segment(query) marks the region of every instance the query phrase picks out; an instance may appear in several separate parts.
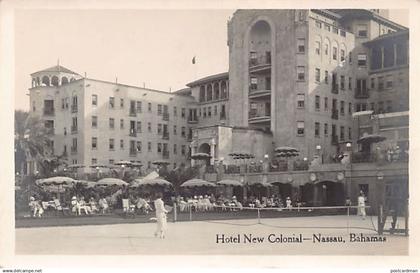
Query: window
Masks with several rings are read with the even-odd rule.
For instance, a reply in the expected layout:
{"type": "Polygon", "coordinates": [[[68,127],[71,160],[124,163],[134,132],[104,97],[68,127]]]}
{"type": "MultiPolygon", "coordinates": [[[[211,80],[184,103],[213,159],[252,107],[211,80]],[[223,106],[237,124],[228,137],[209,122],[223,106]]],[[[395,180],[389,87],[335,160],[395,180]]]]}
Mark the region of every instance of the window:
{"type": "Polygon", "coordinates": [[[322,22],[316,20],[315,23],[316,27],[318,28],[322,28],[322,22]]]}
{"type": "Polygon", "coordinates": [[[297,135],[299,136],[303,136],[304,134],[304,122],[302,121],[298,121],[297,124],[297,135]]]}
{"type": "Polygon", "coordinates": [[[91,123],[92,127],[93,128],[97,128],[97,124],[98,120],[97,122],[97,116],[92,116],[92,125],[91,123]]]}
{"type": "Polygon", "coordinates": [[[393,80],[392,75],[387,75],[386,78],[386,87],[387,89],[391,89],[393,86],[393,80]]]}
{"type": "Polygon", "coordinates": [[[92,137],[91,148],[94,150],[98,149],[97,148],[97,137],[92,137]]]}
{"type": "Polygon", "coordinates": [[[120,98],[120,108],[124,108],[124,99],[122,98],[120,98]]]}
{"type": "Polygon", "coordinates": [[[315,52],[318,56],[319,54],[320,56],[321,44],[319,41],[316,41],[315,44],[315,52]]]}
{"type": "Polygon", "coordinates": [[[136,104],[136,111],[137,113],[141,113],[142,111],[142,102],[141,101],[137,101],[136,104]]]}
{"type": "Polygon", "coordinates": [[[115,146],[114,148],[114,139],[110,138],[112,139],[109,139],[109,150],[114,150],[115,146]]]}
{"type": "Polygon", "coordinates": [[[182,127],[181,130],[181,135],[182,137],[186,137],[186,127],[182,127]]]}
{"type": "Polygon", "coordinates": [[[351,90],[352,90],[352,77],[349,77],[348,85],[348,89],[351,90]]]}
{"type": "Polygon", "coordinates": [[[386,103],[386,112],[392,112],[392,101],[391,100],[387,100],[386,103]]]}
{"type": "Polygon", "coordinates": [[[407,45],[404,41],[404,43],[397,43],[396,46],[396,64],[399,65],[403,65],[407,63],[408,55],[407,57],[408,51],[407,45]]]}
{"type": "Polygon", "coordinates": [[[341,49],[340,52],[340,61],[343,62],[345,61],[345,50],[341,49]]]}
{"type": "Polygon", "coordinates": [[[363,37],[361,38],[367,37],[367,25],[357,25],[356,30],[357,36],[359,37],[363,37]]]}
{"type": "Polygon", "coordinates": [[[124,129],[124,119],[120,119],[120,129],[124,129]]]}
{"type": "Polygon", "coordinates": [[[351,115],[352,113],[352,103],[349,103],[348,106],[348,114],[351,115]]]}
{"type": "Polygon", "coordinates": [[[142,151],[142,142],[141,141],[137,141],[136,144],[136,148],[137,152],[141,153],[142,151]]]}
{"type": "Polygon", "coordinates": [[[338,28],[337,27],[333,27],[333,31],[332,32],[336,34],[338,34],[338,28]]]}
{"type": "Polygon", "coordinates": [[[340,89],[343,90],[345,89],[345,77],[346,76],[342,75],[340,77],[340,89]]]}
{"type": "Polygon", "coordinates": [[[370,81],[370,88],[373,89],[375,88],[375,78],[371,78],[370,81]]]}
{"type": "Polygon", "coordinates": [[[319,122],[315,122],[315,129],[314,131],[315,137],[319,137],[320,135],[320,124],[319,122]]]}
{"type": "Polygon", "coordinates": [[[162,143],[158,143],[157,146],[157,152],[160,153],[162,152],[162,143]]]}
{"type": "Polygon", "coordinates": [[[316,82],[320,82],[320,70],[321,69],[317,68],[315,70],[315,80],[316,82]]]}
{"type": "Polygon", "coordinates": [[[358,66],[366,66],[367,64],[367,58],[366,54],[362,53],[363,54],[358,54],[358,66]]]}
{"type": "Polygon", "coordinates": [[[349,56],[348,54],[349,60],[349,64],[352,64],[352,52],[349,52],[349,56]]]}
{"type": "Polygon", "coordinates": [[[299,21],[305,21],[305,12],[303,11],[299,11],[299,21]]]}
{"type": "Polygon", "coordinates": [[[122,138],[120,141],[120,149],[123,150],[124,148],[124,141],[122,138]]]}
{"type": "Polygon", "coordinates": [[[305,67],[303,66],[298,66],[297,69],[297,80],[302,81],[306,80],[305,79],[305,67]]]}
{"type": "Polygon", "coordinates": [[[115,122],[114,118],[109,118],[109,127],[110,129],[114,129],[115,127],[115,122]]]}
{"type": "Polygon", "coordinates": [[[256,77],[251,77],[250,80],[250,87],[251,91],[257,90],[258,88],[258,78],[256,77]]]}
{"type": "Polygon", "coordinates": [[[351,140],[352,140],[352,128],[350,127],[348,127],[348,139],[351,140]]]}
{"type": "Polygon", "coordinates": [[[162,106],[163,105],[159,104],[157,106],[157,113],[158,115],[162,115],[162,106]]]}
{"type": "Polygon", "coordinates": [[[160,135],[162,134],[162,124],[158,124],[157,129],[157,134],[160,135]]]}
{"type": "Polygon", "coordinates": [[[148,112],[152,112],[152,103],[148,103],[148,112]]]}
{"type": "Polygon", "coordinates": [[[328,124],[326,123],[324,123],[324,135],[327,136],[328,136],[328,124]]]}
{"type": "Polygon", "coordinates": [[[93,94],[92,97],[92,104],[93,106],[97,106],[98,102],[98,96],[95,94],[93,94]]]}
{"type": "Polygon", "coordinates": [[[183,145],[181,147],[181,154],[184,155],[186,154],[186,147],[187,146],[183,145]]]}
{"type": "Polygon", "coordinates": [[[382,91],[384,88],[384,77],[380,76],[382,77],[378,77],[378,91],[382,91]]]}
{"type": "Polygon", "coordinates": [[[152,131],[152,126],[150,122],[148,122],[148,132],[151,133],[152,131]]]}
{"type": "Polygon", "coordinates": [[[214,116],[217,116],[218,112],[217,105],[215,105],[214,108],[214,116]]]}
{"type": "Polygon", "coordinates": [[[340,101],[340,114],[343,115],[345,114],[345,102],[344,101],[340,101]]]}
{"type": "Polygon", "coordinates": [[[152,150],[152,143],[150,142],[148,142],[148,152],[151,152],[152,150]]]}
{"type": "Polygon", "coordinates": [[[208,117],[211,117],[212,111],[211,112],[211,107],[208,107],[208,117]]]}
{"type": "Polygon", "coordinates": [[[301,38],[300,37],[297,41],[297,52],[300,53],[305,53],[305,39],[301,38]]]}
{"type": "Polygon", "coordinates": [[[203,117],[206,118],[207,117],[207,113],[206,108],[203,108],[202,113],[203,113],[203,117]]]}
{"type": "Polygon", "coordinates": [[[327,56],[329,56],[329,45],[327,44],[325,44],[324,49],[324,54],[327,56]]]}
{"type": "Polygon", "coordinates": [[[315,96],[315,110],[319,111],[320,107],[320,96],[315,96]]]}
{"type": "Polygon", "coordinates": [[[324,97],[324,110],[327,111],[328,111],[328,97],[324,97]]]}
{"type": "Polygon", "coordinates": [[[346,37],[346,32],[344,30],[340,30],[340,36],[345,37],[346,37]]]}
{"type": "Polygon", "coordinates": [[[340,141],[344,141],[345,139],[345,131],[344,126],[340,126],[340,141]]]}
{"type": "Polygon", "coordinates": [[[370,110],[374,112],[375,112],[375,103],[370,103],[370,110]]]}
{"type": "Polygon", "coordinates": [[[176,118],[177,114],[177,108],[175,105],[173,108],[173,114],[176,118]]]}
{"type": "Polygon", "coordinates": [[[331,29],[330,25],[326,24],[324,24],[324,29],[328,31],[331,31],[331,29]]]}
{"type": "Polygon", "coordinates": [[[114,108],[115,104],[115,98],[113,97],[109,97],[109,106],[112,110],[114,108]]]}
{"type": "Polygon", "coordinates": [[[187,109],[183,108],[181,110],[181,117],[185,119],[186,117],[186,110],[187,109]]]}
{"type": "Polygon", "coordinates": [[[174,144],[173,147],[173,154],[175,154],[176,156],[177,152],[177,144],[174,144]]]}
{"type": "Polygon", "coordinates": [[[142,125],[141,121],[137,121],[136,124],[136,129],[137,133],[141,133],[142,131],[142,125]]]}
{"type": "Polygon", "coordinates": [[[297,94],[297,108],[304,108],[304,102],[305,98],[304,94],[297,94]]]}
{"type": "Polygon", "coordinates": [[[92,165],[97,164],[97,158],[93,158],[92,157],[91,162],[92,165]]]}
{"type": "Polygon", "coordinates": [[[177,135],[177,127],[175,124],[173,127],[173,134],[176,135],[177,135]]]}
{"type": "Polygon", "coordinates": [[[329,81],[329,75],[328,70],[325,70],[324,75],[324,81],[327,85],[329,81]]]}
{"type": "Polygon", "coordinates": [[[73,153],[77,152],[77,145],[78,147],[77,142],[77,138],[73,138],[72,140],[72,144],[71,151],[73,153]]]}
{"type": "Polygon", "coordinates": [[[333,60],[337,60],[337,56],[338,52],[336,51],[338,51],[337,47],[334,46],[333,49],[333,60]]]}

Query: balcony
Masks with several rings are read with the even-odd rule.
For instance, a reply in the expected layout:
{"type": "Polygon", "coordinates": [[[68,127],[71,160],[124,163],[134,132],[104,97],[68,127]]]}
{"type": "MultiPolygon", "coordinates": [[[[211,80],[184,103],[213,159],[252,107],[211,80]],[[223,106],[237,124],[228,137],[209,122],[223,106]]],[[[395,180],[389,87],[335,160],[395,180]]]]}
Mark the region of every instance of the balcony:
{"type": "Polygon", "coordinates": [[[162,139],[167,140],[169,140],[169,133],[167,132],[163,132],[162,139]]]}
{"type": "Polygon", "coordinates": [[[135,129],[133,128],[131,128],[129,132],[129,136],[132,137],[137,137],[137,133],[135,129]]]}
{"type": "Polygon", "coordinates": [[[190,124],[194,124],[198,123],[198,121],[197,117],[195,117],[189,116],[187,122],[190,124]]]}
{"type": "Polygon", "coordinates": [[[333,83],[332,86],[331,92],[334,94],[338,94],[339,87],[337,83],[333,83]]]}
{"type": "Polygon", "coordinates": [[[55,109],[53,108],[44,108],[43,113],[44,116],[54,116],[55,114],[55,109]]]}
{"type": "Polygon", "coordinates": [[[132,108],[130,108],[129,112],[129,116],[132,117],[136,117],[137,115],[136,109],[132,108]]]}
{"type": "Polygon", "coordinates": [[[71,112],[73,113],[77,113],[78,111],[78,105],[76,104],[72,105],[71,106],[71,112]]]}
{"type": "Polygon", "coordinates": [[[136,157],[137,155],[137,150],[135,149],[130,149],[129,154],[130,157],[136,157]]]}
{"type": "Polygon", "coordinates": [[[254,99],[262,99],[269,98],[271,95],[271,91],[270,89],[266,89],[250,88],[249,91],[249,98],[254,99]]]}
{"type": "Polygon", "coordinates": [[[78,131],[78,130],[77,126],[72,125],[71,128],[71,132],[72,134],[76,134],[78,131]]]}
{"type": "Polygon", "coordinates": [[[250,73],[263,73],[267,72],[271,70],[271,55],[270,57],[266,56],[262,56],[258,58],[250,58],[249,61],[249,69],[250,73]]]}
{"type": "Polygon", "coordinates": [[[263,113],[252,110],[249,113],[249,120],[248,118],[249,123],[255,124],[256,123],[269,123],[271,120],[271,115],[267,108],[263,113]]]}
{"type": "Polygon", "coordinates": [[[162,151],[162,155],[164,159],[169,159],[169,151],[164,151],[166,150],[162,151]]]}
{"type": "Polygon", "coordinates": [[[332,113],[331,118],[337,120],[338,120],[339,115],[338,114],[338,109],[332,109],[332,113]]]}
{"type": "Polygon", "coordinates": [[[164,121],[169,121],[169,113],[163,113],[162,117],[164,121]]]}
{"type": "Polygon", "coordinates": [[[365,92],[357,91],[355,94],[354,98],[359,99],[365,99],[369,98],[369,94],[366,90],[365,92]]]}

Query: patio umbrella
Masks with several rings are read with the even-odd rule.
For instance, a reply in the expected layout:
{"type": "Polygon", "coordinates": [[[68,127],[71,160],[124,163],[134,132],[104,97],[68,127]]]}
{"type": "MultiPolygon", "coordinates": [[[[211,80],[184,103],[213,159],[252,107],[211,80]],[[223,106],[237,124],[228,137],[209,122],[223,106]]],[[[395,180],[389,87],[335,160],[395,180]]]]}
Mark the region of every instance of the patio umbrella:
{"type": "Polygon", "coordinates": [[[115,165],[122,166],[124,165],[125,166],[131,166],[132,164],[132,162],[124,160],[120,161],[117,162],[113,164],[115,165]]]}
{"type": "Polygon", "coordinates": [[[115,166],[111,166],[106,164],[94,164],[89,166],[92,168],[112,168],[115,166]]]}
{"type": "Polygon", "coordinates": [[[216,184],[200,179],[190,179],[181,184],[181,187],[216,187],[216,184]]]}
{"type": "Polygon", "coordinates": [[[241,186],[242,188],[243,184],[239,181],[230,179],[223,179],[225,180],[221,180],[217,182],[218,185],[231,186],[241,186]]]}
{"type": "Polygon", "coordinates": [[[95,186],[96,186],[97,182],[85,180],[76,180],[76,182],[74,183],[79,184],[86,186],[87,188],[91,188],[95,186]]]}
{"type": "Polygon", "coordinates": [[[75,181],[73,178],[61,176],[55,176],[57,177],[53,177],[41,179],[36,180],[35,183],[38,185],[65,185],[69,186],[73,184],[75,181]]]}
{"type": "Polygon", "coordinates": [[[111,186],[115,185],[119,186],[128,185],[128,183],[120,179],[114,178],[104,178],[95,183],[98,186],[111,186]]]}
{"type": "Polygon", "coordinates": [[[136,179],[135,178],[134,183],[137,183],[138,186],[148,186],[146,185],[153,186],[157,186],[155,185],[162,186],[172,186],[172,183],[160,177],[152,179],[136,179]]]}
{"type": "Polygon", "coordinates": [[[205,160],[211,158],[211,155],[210,155],[206,153],[196,153],[192,155],[191,154],[191,159],[196,160],[205,160]]]}
{"type": "Polygon", "coordinates": [[[133,167],[140,167],[144,165],[138,162],[132,162],[131,165],[133,167]]]}
{"type": "Polygon", "coordinates": [[[357,143],[360,144],[368,144],[377,143],[385,140],[386,138],[386,137],[379,135],[373,134],[370,134],[363,136],[357,140],[357,143]]]}
{"type": "Polygon", "coordinates": [[[169,165],[170,163],[170,162],[163,160],[156,160],[152,162],[152,164],[157,165],[169,165]]]}
{"type": "Polygon", "coordinates": [[[246,185],[253,186],[255,185],[260,186],[266,187],[270,187],[274,186],[270,183],[261,181],[255,181],[251,182],[247,182],[249,183],[246,185]]]}
{"type": "Polygon", "coordinates": [[[68,165],[67,168],[71,169],[84,168],[85,166],[81,164],[70,164],[72,165],[68,165]]]}

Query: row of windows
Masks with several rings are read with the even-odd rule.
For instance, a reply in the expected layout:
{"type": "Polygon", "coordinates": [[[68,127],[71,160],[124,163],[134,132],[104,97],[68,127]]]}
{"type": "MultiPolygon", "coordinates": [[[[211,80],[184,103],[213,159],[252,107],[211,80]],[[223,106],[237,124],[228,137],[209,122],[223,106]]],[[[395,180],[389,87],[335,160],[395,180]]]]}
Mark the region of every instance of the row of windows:
{"type": "MultiPolygon", "coordinates": [[[[98,159],[96,158],[92,158],[91,160],[91,164],[94,165],[98,164],[98,159]]],[[[147,163],[147,167],[149,170],[152,166],[152,163],[153,162],[149,161],[147,163]]],[[[109,159],[109,161],[108,161],[110,165],[114,165],[115,161],[114,159],[109,159]]],[[[173,163],[173,167],[174,169],[177,168],[177,162],[173,163]]],[[[75,164],[77,164],[78,163],[76,159],[73,159],[72,163],[75,164]]],[[[135,161],[131,160],[132,163],[136,162],[141,164],[143,162],[141,161],[135,161]]]]}
{"type": "Polygon", "coordinates": [[[388,100],[386,101],[380,101],[377,103],[372,102],[368,104],[369,103],[357,103],[356,106],[356,112],[370,110],[374,112],[379,114],[384,113],[388,113],[396,111],[404,111],[408,110],[408,109],[407,105],[398,104],[396,107],[392,100],[388,100]]]}
{"type": "Polygon", "coordinates": [[[220,114],[218,111],[218,106],[216,105],[213,106],[213,110],[212,112],[212,107],[210,106],[198,109],[198,116],[200,117],[207,118],[211,118],[213,113],[216,118],[218,114],[220,119],[226,119],[226,114],[225,105],[221,105],[220,114]]]}
{"type": "MultiPolygon", "coordinates": [[[[341,115],[345,115],[345,109],[346,105],[345,101],[340,101],[338,106],[338,103],[337,99],[332,99],[331,102],[331,110],[334,111],[338,110],[339,106],[339,111],[341,115]]],[[[297,94],[297,108],[305,108],[305,95],[303,94],[297,94]]],[[[317,95],[315,97],[315,109],[316,111],[320,111],[321,107],[321,97],[317,95]]],[[[324,97],[323,101],[323,105],[324,111],[329,111],[329,99],[328,97],[324,97]]],[[[347,111],[350,116],[352,113],[352,104],[350,101],[347,108],[349,110],[347,111]]]]}
{"type": "MultiPolygon", "coordinates": [[[[346,90],[346,77],[343,75],[338,76],[337,73],[332,72],[334,73],[331,73],[331,83],[333,87],[337,86],[338,89],[338,83],[341,90],[346,90]]],[[[322,82],[321,81],[321,72],[320,68],[315,68],[315,81],[318,83],[322,82]]],[[[323,74],[323,81],[325,84],[329,84],[330,80],[330,75],[328,70],[325,70],[323,74]]],[[[350,90],[354,89],[353,88],[353,81],[352,77],[348,77],[348,81],[347,88],[350,90]]]]}
{"type": "Polygon", "coordinates": [[[222,82],[216,82],[212,84],[211,83],[204,86],[205,85],[200,86],[199,97],[199,102],[212,101],[212,100],[227,99],[228,97],[228,92],[227,85],[225,81],[220,81],[222,82]]]}
{"type": "Polygon", "coordinates": [[[338,28],[334,26],[321,21],[315,20],[315,26],[320,29],[322,29],[323,24],[324,25],[324,29],[328,31],[336,34],[340,34],[340,36],[345,37],[346,37],[346,31],[338,28]]]}
{"type": "MultiPolygon", "coordinates": [[[[391,74],[384,76],[380,76],[376,78],[372,77],[371,79],[370,77],[370,89],[376,89],[379,91],[386,89],[392,89],[394,85],[394,76],[391,74]]],[[[401,71],[398,75],[397,80],[399,84],[402,84],[404,81],[404,76],[402,72],[401,71]]]]}
{"type": "MultiPolygon", "coordinates": [[[[337,136],[337,126],[333,123],[331,126],[331,136],[334,138],[339,137],[340,142],[341,141],[345,141],[345,139],[346,131],[345,126],[340,126],[339,131],[339,136],[337,136]]],[[[305,134],[305,125],[304,121],[297,121],[297,135],[300,136],[304,136],[305,134]]],[[[315,121],[314,126],[314,136],[316,137],[320,137],[321,135],[321,123],[315,121]]],[[[323,130],[324,136],[328,137],[329,135],[329,127],[328,123],[324,123],[323,128],[323,130]]],[[[348,126],[347,130],[347,134],[348,140],[352,140],[352,128],[348,126]]]]}

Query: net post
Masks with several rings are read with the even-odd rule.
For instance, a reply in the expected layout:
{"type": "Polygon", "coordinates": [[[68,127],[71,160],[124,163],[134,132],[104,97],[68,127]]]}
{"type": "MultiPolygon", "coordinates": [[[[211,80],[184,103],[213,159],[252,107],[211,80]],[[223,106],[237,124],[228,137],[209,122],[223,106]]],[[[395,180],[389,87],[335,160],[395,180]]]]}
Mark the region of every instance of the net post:
{"type": "Polygon", "coordinates": [[[349,233],[349,225],[350,211],[350,206],[347,206],[347,218],[346,216],[347,220],[347,233],[349,233]]]}
{"type": "Polygon", "coordinates": [[[189,206],[189,221],[192,221],[192,206],[189,206]]]}
{"type": "Polygon", "coordinates": [[[177,204],[175,201],[174,206],[174,215],[173,222],[176,222],[177,220],[177,204]]]}
{"type": "Polygon", "coordinates": [[[383,206],[381,205],[379,205],[378,215],[377,219],[378,223],[378,234],[381,235],[383,234],[383,230],[384,226],[382,222],[383,220],[383,206]]]}
{"type": "Polygon", "coordinates": [[[257,208],[257,214],[258,220],[258,224],[261,224],[260,215],[260,210],[261,209],[257,208]]]}

